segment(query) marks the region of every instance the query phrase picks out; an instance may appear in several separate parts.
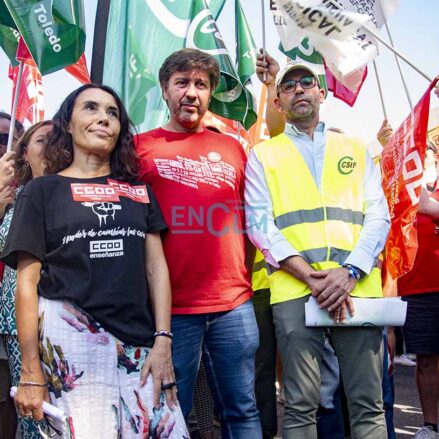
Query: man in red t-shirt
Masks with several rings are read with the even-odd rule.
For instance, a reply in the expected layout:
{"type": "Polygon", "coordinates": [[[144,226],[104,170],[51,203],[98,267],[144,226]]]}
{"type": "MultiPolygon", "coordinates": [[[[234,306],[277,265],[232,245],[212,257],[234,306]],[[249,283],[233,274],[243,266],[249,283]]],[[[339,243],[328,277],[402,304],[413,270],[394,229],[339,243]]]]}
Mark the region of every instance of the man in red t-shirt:
{"type": "Polygon", "coordinates": [[[179,399],[184,415],[188,415],[191,409],[193,391],[202,351],[210,385],[220,417],[223,438],[255,439],[262,436],[254,395],[255,354],[258,344],[258,331],[251,300],[250,272],[246,265],[243,200],[244,176],[246,157],[240,144],[232,138],[203,128],[202,120],[219,79],[219,65],[212,56],[194,49],[183,49],[169,56],[160,69],[159,78],[163,95],[170,112],[170,119],[166,126],[138,135],[138,153],[142,161],[143,180],[151,186],[169,226],[169,232],[163,236],[163,245],[171,276],[172,294],[173,361],[176,374],[179,399]]]}

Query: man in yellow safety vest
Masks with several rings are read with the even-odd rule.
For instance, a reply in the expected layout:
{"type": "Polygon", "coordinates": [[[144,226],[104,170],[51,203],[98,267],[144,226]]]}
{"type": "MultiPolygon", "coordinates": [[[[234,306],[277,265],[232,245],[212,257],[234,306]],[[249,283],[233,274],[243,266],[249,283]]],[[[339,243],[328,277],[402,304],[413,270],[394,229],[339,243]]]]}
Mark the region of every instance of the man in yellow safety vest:
{"type": "MultiPolygon", "coordinates": [[[[336,322],[342,321],[347,309],[354,313],[351,297],[382,297],[379,255],[384,246],[390,223],[387,205],[381,186],[380,175],[361,141],[345,135],[327,130],[319,115],[325,92],[320,86],[313,66],[302,63],[289,63],[275,77],[276,96],[273,103],[286,120],[285,132],[253,147],[246,169],[247,232],[254,245],[261,250],[268,264],[272,308],[279,350],[282,358],[284,388],[286,401],[283,432],[283,438],[317,438],[316,415],[320,392],[320,367],[324,343],[323,328],[305,328],[304,306],[311,294],[336,322]]],[[[383,356],[381,327],[332,327],[331,335],[338,358],[348,400],[352,436],[356,438],[387,439],[381,388],[383,356]]]]}

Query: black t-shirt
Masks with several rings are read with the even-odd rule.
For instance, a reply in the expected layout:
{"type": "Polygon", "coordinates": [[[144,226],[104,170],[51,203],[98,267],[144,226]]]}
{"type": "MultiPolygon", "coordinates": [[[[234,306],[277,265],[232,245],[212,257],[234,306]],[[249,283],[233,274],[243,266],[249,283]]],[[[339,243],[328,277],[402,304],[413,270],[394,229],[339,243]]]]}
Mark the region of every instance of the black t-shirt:
{"type": "Polygon", "coordinates": [[[87,179],[80,179],[54,175],[35,178],[28,183],[17,201],[7,240],[1,257],[7,265],[17,268],[17,252],[22,251],[32,254],[42,262],[41,278],[38,287],[38,294],[48,299],[71,301],[88,313],[107,330],[122,341],[135,346],[153,346],[154,320],[148,296],[145,261],[145,243],[146,233],[159,232],[167,228],[151,189],[142,183],[126,183],[115,180],[110,176],[87,179]]]}

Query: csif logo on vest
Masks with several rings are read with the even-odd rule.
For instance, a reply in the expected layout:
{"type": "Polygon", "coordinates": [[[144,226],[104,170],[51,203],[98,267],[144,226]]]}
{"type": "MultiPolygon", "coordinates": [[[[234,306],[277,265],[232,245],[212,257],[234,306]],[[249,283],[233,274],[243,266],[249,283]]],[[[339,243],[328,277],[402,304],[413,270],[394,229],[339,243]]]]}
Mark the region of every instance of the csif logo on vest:
{"type": "Polygon", "coordinates": [[[357,164],[357,163],[352,157],[348,156],[343,156],[339,161],[337,167],[338,165],[338,171],[343,175],[347,175],[351,174],[354,170],[357,164]]]}

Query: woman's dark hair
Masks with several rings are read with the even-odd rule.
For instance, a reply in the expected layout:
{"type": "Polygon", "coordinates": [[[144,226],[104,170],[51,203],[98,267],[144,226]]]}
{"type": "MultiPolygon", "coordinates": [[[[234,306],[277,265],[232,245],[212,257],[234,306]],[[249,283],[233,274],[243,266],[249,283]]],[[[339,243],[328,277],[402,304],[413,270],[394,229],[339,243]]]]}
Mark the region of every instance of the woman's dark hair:
{"type": "Polygon", "coordinates": [[[17,143],[15,150],[16,150],[15,169],[15,179],[18,186],[24,185],[33,178],[32,171],[30,167],[28,162],[25,160],[24,155],[31,139],[35,132],[40,128],[46,126],[52,126],[53,122],[49,120],[39,122],[31,126],[20,138],[17,143]]]}
{"type": "Polygon", "coordinates": [[[59,109],[53,118],[53,129],[46,147],[44,157],[46,165],[45,174],[52,174],[60,172],[69,166],[73,160],[73,152],[72,137],[68,130],[69,125],[76,100],[81,93],[88,89],[96,88],[110,94],[115,99],[119,112],[120,132],[115,147],[110,156],[110,166],[111,172],[115,178],[123,180],[135,180],[139,177],[140,166],[138,157],[135,150],[133,135],[131,131],[132,125],[126,110],[122,102],[116,92],[111,88],[107,86],[95,84],[86,84],[73,91],[62,103],[59,109]]]}

